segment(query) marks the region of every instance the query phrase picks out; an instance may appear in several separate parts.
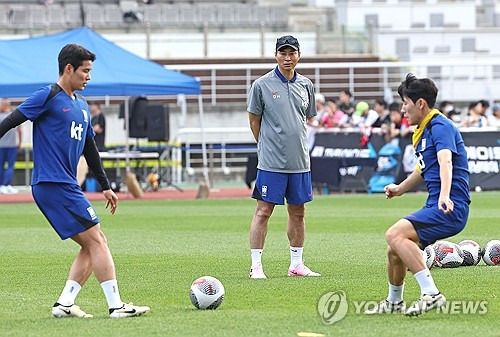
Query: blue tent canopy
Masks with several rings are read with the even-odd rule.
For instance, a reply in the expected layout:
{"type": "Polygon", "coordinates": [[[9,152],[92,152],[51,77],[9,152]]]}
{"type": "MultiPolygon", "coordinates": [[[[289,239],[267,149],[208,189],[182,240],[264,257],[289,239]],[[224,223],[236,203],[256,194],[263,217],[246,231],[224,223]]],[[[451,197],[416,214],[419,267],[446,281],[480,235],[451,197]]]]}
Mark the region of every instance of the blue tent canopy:
{"type": "Polygon", "coordinates": [[[201,90],[199,81],[192,77],[175,71],[169,70],[158,64],[139,57],[125,50],[111,42],[87,27],[83,27],[61,33],[28,39],[10,40],[0,40],[0,97],[27,97],[39,88],[57,81],[58,77],[58,67],[57,56],[64,45],[72,42],[81,45],[97,55],[91,74],[92,78],[82,93],[86,96],[108,96],[161,95],[194,94],[200,94],[201,90]]]}

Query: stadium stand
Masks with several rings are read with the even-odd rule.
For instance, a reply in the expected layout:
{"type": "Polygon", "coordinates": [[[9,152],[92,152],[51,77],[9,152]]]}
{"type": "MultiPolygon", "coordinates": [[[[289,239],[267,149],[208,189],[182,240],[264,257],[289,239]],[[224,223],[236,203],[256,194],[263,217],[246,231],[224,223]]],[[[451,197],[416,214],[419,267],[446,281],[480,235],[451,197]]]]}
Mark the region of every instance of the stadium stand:
{"type": "MultiPolygon", "coordinates": [[[[201,1],[196,2],[186,1],[166,2],[159,1],[149,5],[138,3],[134,1],[84,1],[83,6],[86,24],[93,28],[124,28],[131,25],[158,28],[200,28],[206,25],[210,27],[229,28],[235,27],[240,28],[258,27],[262,24],[267,27],[278,28],[286,28],[288,24],[288,10],[286,6],[273,5],[269,6],[261,6],[253,2],[217,1],[201,1]]],[[[38,1],[4,2],[0,8],[0,29],[11,29],[15,30],[39,28],[66,29],[80,25],[82,16],[79,1],[56,1],[49,5],[40,5],[38,1]]]]}

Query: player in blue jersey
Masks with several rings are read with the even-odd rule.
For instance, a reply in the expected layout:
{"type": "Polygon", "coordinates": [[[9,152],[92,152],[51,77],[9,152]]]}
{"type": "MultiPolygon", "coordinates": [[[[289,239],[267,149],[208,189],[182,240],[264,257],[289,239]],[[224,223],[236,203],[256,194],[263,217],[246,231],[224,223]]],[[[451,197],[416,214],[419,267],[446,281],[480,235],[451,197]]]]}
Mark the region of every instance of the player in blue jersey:
{"type": "Polygon", "coordinates": [[[371,310],[364,312],[368,314],[395,312],[402,312],[410,316],[418,315],[435,308],[445,305],[446,299],[439,291],[423,259],[421,250],[438,240],[455,235],[463,230],[468,219],[470,199],[469,190],[469,177],[467,155],[461,135],[452,122],[437,110],[433,108],[436,101],[438,90],[432,80],[426,78],[418,79],[409,73],[397,90],[403,102],[402,111],[408,116],[409,124],[417,126],[412,139],[417,158],[417,166],[414,172],[398,185],[392,184],[385,187],[385,194],[387,198],[403,195],[424,180],[428,190],[428,197],[424,207],[396,222],[386,233],[388,261],[389,293],[387,299],[371,310]],[[421,298],[406,310],[403,299],[404,279],[408,269],[412,272],[421,289],[421,298]]]}
{"type": "Polygon", "coordinates": [[[95,55],[83,47],[75,44],[67,44],[58,55],[59,77],[57,83],[40,89],[34,93],[0,124],[0,139],[7,131],[30,119],[33,123],[33,141],[34,167],[32,179],[32,194],[37,205],[62,240],[70,238],[82,247],[71,267],[67,281],[61,295],[52,308],[52,314],[56,317],[93,317],[74,304],[77,295],[93,271],[101,286],[108,303],[110,317],[117,318],[137,316],[149,311],[149,307],[136,306],[122,302],[118,289],[114,264],[106,239],[100,227],[100,222],[93,208],[84,195],[76,179],[76,171],[79,158],[83,154],[101,186],[111,213],[116,213],[118,199],[115,193],[110,189],[109,182],[103,169],[97,148],[93,138],[95,134],[91,125],[91,120],[87,103],[83,97],[74,91],[83,90],[91,78],[90,74],[95,55]]]}

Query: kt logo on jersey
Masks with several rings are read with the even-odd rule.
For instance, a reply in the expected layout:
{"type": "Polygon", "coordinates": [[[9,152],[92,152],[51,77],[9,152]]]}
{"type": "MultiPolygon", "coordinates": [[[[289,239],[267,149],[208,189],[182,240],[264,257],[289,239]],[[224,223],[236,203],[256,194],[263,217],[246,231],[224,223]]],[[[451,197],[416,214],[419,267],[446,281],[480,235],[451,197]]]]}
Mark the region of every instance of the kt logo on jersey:
{"type": "MultiPolygon", "coordinates": [[[[82,139],[82,135],[83,129],[81,122],[77,125],[75,121],[72,121],[70,134],[71,132],[71,138],[73,138],[79,141],[83,140],[82,139]]],[[[84,110],[82,110],[83,115],[84,117],[84,121],[88,123],[87,112],[84,110]]]]}

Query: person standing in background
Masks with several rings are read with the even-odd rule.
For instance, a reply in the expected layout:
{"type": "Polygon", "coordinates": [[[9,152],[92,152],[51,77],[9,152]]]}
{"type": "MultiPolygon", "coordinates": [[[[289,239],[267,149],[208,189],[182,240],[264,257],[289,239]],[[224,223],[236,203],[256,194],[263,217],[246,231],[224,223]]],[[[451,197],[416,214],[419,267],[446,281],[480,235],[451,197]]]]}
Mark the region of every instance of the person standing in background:
{"type": "Polygon", "coordinates": [[[320,274],[312,271],[305,265],[302,256],[305,237],[305,204],[312,200],[312,189],[309,152],[306,135],[306,124],[316,116],[315,96],[313,84],[309,79],[297,73],[295,68],[301,57],[299,41],[294,36],[284,36],[277,39],[275,52],[276,68],[259,78],[253,83],[248,96],[248,107],[250,127],[254,137],[258,144],[258,167],[257,178],[252,196],[258,202],[250,227],[250,243],[252,263],[249,275],[251,279],[265,279],[262,263],[262,255],[268,227],[268,222],[276,205],[283,205],[286,197],[288,214],[288,225],[287,232],[290,245],[290,265],[287,276],[320,276],[320,274]]]}
{"type": "Polygon", "coordinates": [[[94,139],[98,149],[101,152],[106,151],[105,143],[106,127],[106,122],[105,117],[102,112],[98,103],[94,102],[90,102],[89,105],[91,116],[91,123],[93,127],[95,134],[94,139]]]}
{"type": "MultiPolygon", "coordinates": [[[[21,151],[22,135],[22,129],[20,125],[18,127],[7,132],[0,140],[0,194],[15,194],[19,191],[10,185],[13,177],[16,158],[19,151],[21,151]],[[8,166],[5,168],[5,163],[8,166]],[[16,132],[18,137],[16,139],[16,132]]],[[[0,98],[0,122],[11,113],[11,104],[8,98],[0,98]]]]}

